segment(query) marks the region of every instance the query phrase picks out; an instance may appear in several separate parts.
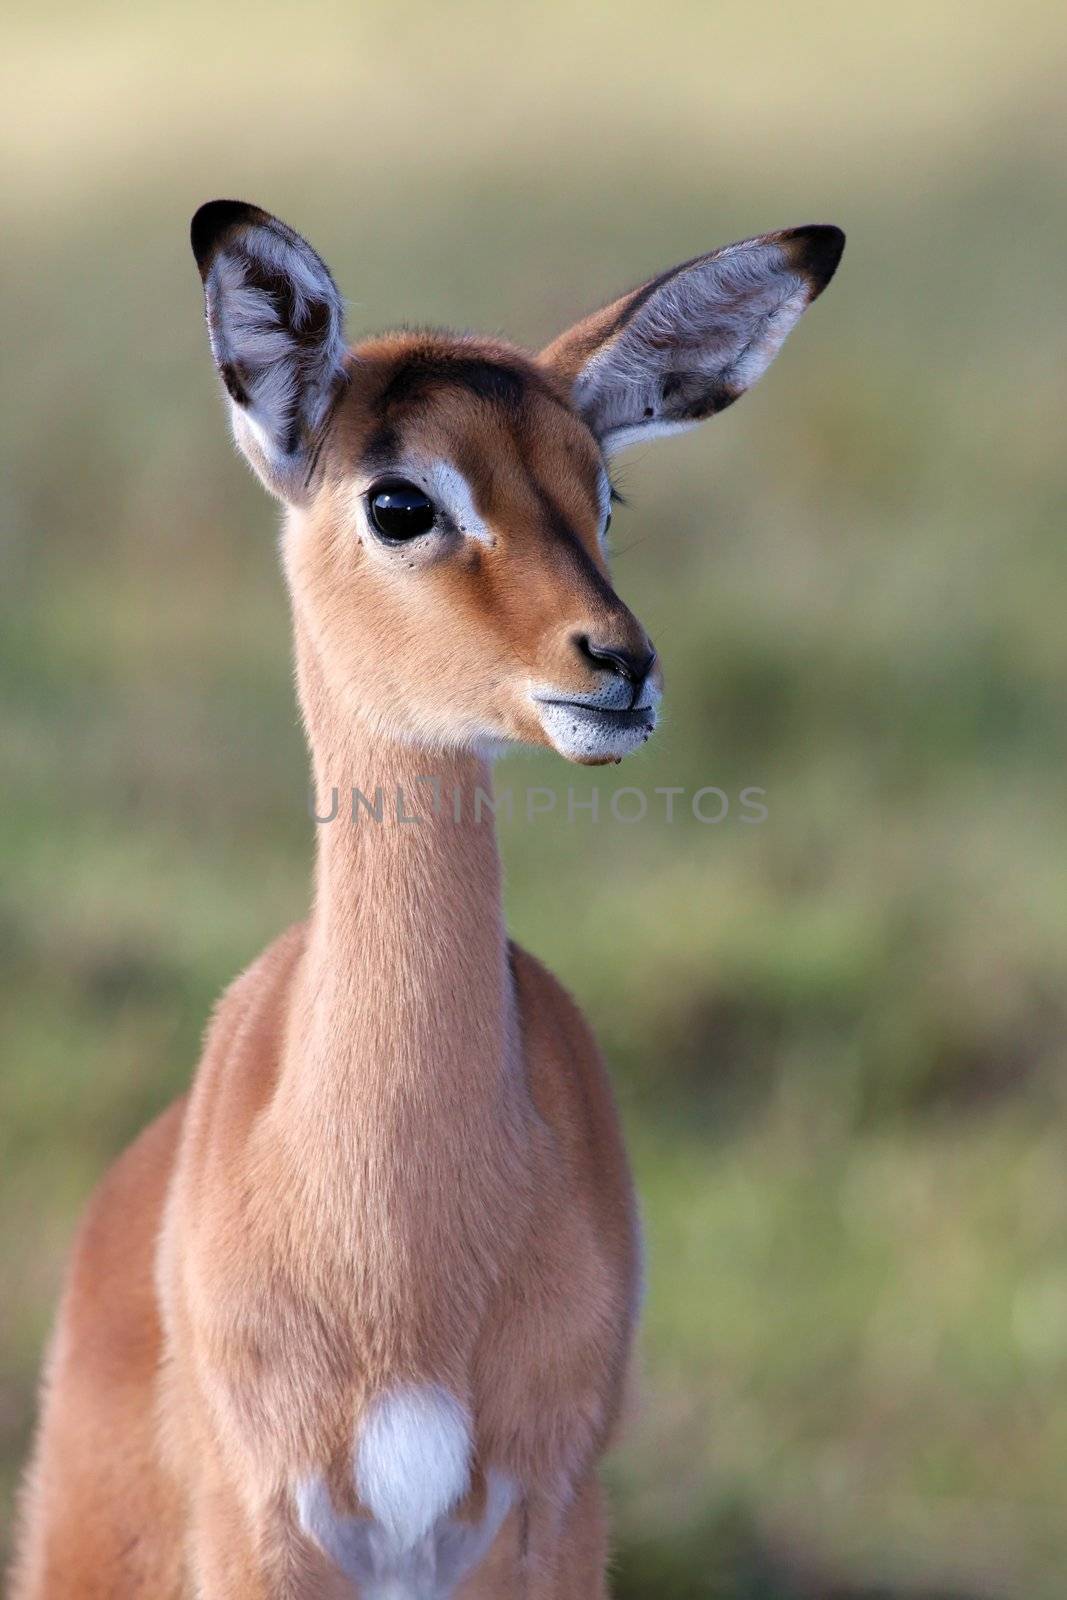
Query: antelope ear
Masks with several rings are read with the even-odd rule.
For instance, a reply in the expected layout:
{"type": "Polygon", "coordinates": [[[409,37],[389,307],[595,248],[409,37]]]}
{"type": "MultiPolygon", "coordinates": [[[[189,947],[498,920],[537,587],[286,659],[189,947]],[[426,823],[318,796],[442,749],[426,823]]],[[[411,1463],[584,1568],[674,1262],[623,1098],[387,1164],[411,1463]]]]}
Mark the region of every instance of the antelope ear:
{"type": "Polygon", "coordinates": [[[191,221],[191,243],[204,286],[206,315],[212,351],[230,400],[233,428],[238,444],[269,491],[296,504],[306,497],[307,479],[315,461],[322,430],[344,377],[343,303],[327,267],[307,242],[282,222],[257,207],[231,200],[216,200],[201,206],[191,221]]]}
{"type": "Polygon", "coordinates": [[[541,353],[540,360],[571,386],[573,400],[608,454],[638,440],[685,429],[729,406],[763,374],[805,309],[831,279],[844,249],[844,233],[832,225],[810,225],[772,233],[730,245],[665,272],[572,327],[541,353]]]}

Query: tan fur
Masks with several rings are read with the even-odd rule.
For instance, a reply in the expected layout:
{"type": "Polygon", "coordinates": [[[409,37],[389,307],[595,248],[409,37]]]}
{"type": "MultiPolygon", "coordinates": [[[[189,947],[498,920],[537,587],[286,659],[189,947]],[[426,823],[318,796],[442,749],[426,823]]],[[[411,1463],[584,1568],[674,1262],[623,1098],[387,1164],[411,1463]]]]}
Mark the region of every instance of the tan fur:
{"type": "MultiPolygon", "coordinates": [[[[518,1594],[564,1597],[596,1594],[603,1580],[604,1519],[591,1476],[619,1412],[636,1299],[636,1251],[630,1183],[609,1086],[592,1038],[574,1004],[536,961],[505,943],[495,838],[485,813],[474,822],[475,789],[491,794],[490,771],[476,755],[405,742],[389,731],[403,714],[433,730],[468,706],[535,740],[539,726],[509,702],[499,665],[516,657],[545,680],[581,679],[567,658],[568,632],[638,632],[625,608],[587,575],[598,571],[595,454],[570,413],[545,398],[526,445],[581,531],[587,559],[553,546],[504,429],[491,439],[496,465],[482,492],[486,516],[514,540],[409,598],[389,581],[374,595],[372,570],[341,521],[344,462],[358,452],[362,392],[353,384],[337,422],[318,502],[292,526],[285,555],[293,594],[301,698],[320,790],[400,786],[428,816],[420,825],[339,818],[320,829],[315,911],[238,980],[219,1007],[187,1108],[174,1108],[119,1161],[95,1197],[77,1247],[55,1351],[15,1596],[328,1595],[337,1577],[294,1525],[289,1489],[309,1469],[325,1469],[338,1506],[358,1510],[348,1463],[367,1399],[401,1382],[437,1381],[469,1403],[476,1419],[477,1461],[508,1471],[525,1491],[467,1596],[518,1594]],[[438,776],[447,802],[438,819],[419,776],[438,776]],[[404,682],[406,645],[420,638],[418,682],[404,682]],[[358,724],[345,702],[359,696],[358,724]]],[[[476,398],[453,393],[420,424],[419,446],[456,456],[477,482],[482,434],[495,432],[476,398]]]]}
{"type": "MultiPolygon", "coordinates": [[[[350,352],[325,430],[273,466],[273,440],[241,435],[257,471],[283,480],[290,503],[283,552],[292,605],[299,690],[319,796],[381,787],[389,800],[382,823],[340,815],[319,830],[314,909],[233,984],[216,1011],[193,1087],[116,1162],[91,1201],[77,1241],[49,1362],[41,1426],[25,1497],[12,1600],[328,1600],[357,1592],[297,1521],[295,1486],[318,1474],[337,1517],[363,1515],[351,1462],[369,1405],[407,1385],[437,1385],[470,1410],[474,1443],[466,1497],[451,1514],[475,1527],[486,1507],[488,1473],[508,1475],[517,1496],[487,1556],[457,1592],[465,1600],[592,1600],[605,1595],[606,1531],[596,1466],[619,1417],[640,1291],[632,1186],[608,1080],[585,1020],[552,975],[505,939],[495,832],[474,796],[491,788],[484,741],[548,742],[529,696],[531,682],[576,695],[595,691],[604,673],[574,643],[584,637],[647,656],[648,638],[610,586],[600,546],[604,471],[598,442],[568,401],[577,357],[618,334],[621,301],[538,360],[499,342],[407,333],[370,341],[350,352]],[[452,462],[469,484],[489,540],[456,541],[447,560],[379,550],[352,508],[368,449],[452,462]],[[390,804],[399,785],[423,821],[402,823],[390,804]],[[446,799],[438,815],[420,779],[432,774],[446,799]],[[506,405],[491,393],[498,371],[516,390],[506,405]]],[[[224,244],[266,215],[218,202],[224,244]]],[[[314,255],[297,240],[308,295],[333,287],[314,255]]],[[[240,371],[240,348],[224,375],[235,404],[258,376],[240,371]]],[[[264,248],[284,253],[294,235],[275,224],[264,248]]],[[[319,347],[298,329],[305,366],[319,347]]],[[[230,329],[219,321],[212,338],[226,352],[230,329]]]]}

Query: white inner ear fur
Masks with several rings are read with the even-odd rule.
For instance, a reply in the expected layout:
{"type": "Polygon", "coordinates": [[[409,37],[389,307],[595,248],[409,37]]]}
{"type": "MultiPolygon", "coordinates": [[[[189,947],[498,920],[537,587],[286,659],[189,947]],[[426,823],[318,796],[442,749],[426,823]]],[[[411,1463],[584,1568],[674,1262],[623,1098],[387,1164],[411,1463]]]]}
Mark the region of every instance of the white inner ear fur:
{"type": "Polygon", "coordinates": [[[709,393],[715,388],[736,397],[762,376],[809,302],[813,290],[807,279],[792,268],[786,254],[777,244],[754,242],[730,248],[694,264],[666,280],[615,337],[590,358],[575,381],[574,400],[597,434],[606,453],[611,454],[631,442],[691,428],[702,418],[672,415],[670,393],[664,394],[664,381],[681,374],[688,380],[707,379],[709,393]]]}
{"type": "Polygon", "coordinates": [[[698,420],[678,422],[643,420],[628,426],[616,428],[600,440],[603,451],[610,459],[633,444],[647,442],[659,437],[687,432],[700,425],[698,420]]]}
{"type": "Polygon", "coordinates": [[[212,350],[220,370],[232,369],[246,397],[241,403],[230,397],[235,432],[242,447],[249,442],[242,432],[245,427],[270,469],[284,472],[301,452],[302,441],[322,425],[344,370],[343,304],[328,271],[310,247],[261,226],[244,229],[232,243],[224,240],[209,268],[205,283],[212,350]],[[249,257],[270,278],[285,282],[290,300],[284,314],[274,295],[249,276],[249,257]],[[314,319],[322,322],[321,332],[311,332],[314,319]]]}

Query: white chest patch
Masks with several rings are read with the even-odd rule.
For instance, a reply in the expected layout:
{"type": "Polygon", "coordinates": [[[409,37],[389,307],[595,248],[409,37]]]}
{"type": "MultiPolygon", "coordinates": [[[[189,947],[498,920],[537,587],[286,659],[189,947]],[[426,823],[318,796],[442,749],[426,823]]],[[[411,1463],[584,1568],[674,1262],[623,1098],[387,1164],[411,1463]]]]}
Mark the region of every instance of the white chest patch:
{"type": "Polygon", "coordinates": [[[486,1508],[480,1523],[460,1522],[450,1514],[470,1487],[471,1427],[467,1411],[451,1394],[436,1385],[400,1389],[376,1399],[363,1420],[354,1452],[355,1490],[372,1515],[352,1517],[336,1513],[322,1478],[309,1478],[296,1486],[295,1500],[302,1529],[359,1588],[365,1600],[448,1600],[458,1583],[486,1555],[514,1499],[514,1486],[504,1474],[488,1472],[486,1508]]]}

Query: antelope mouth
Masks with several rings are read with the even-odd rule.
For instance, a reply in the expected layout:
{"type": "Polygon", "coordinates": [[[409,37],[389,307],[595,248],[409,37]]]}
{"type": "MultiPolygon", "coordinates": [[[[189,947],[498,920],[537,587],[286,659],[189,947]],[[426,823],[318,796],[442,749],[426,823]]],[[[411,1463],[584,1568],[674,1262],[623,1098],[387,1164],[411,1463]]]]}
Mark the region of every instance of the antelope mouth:
{"type": "Polygon", "coordinates": [[[616,761],[638,749],[648,740],[656,726],[656,710],[654,706],[613,708],[557,698],[538,697],[537,704],[543,729],[553,747],[568,759],[588,763],[616,761]]]}

